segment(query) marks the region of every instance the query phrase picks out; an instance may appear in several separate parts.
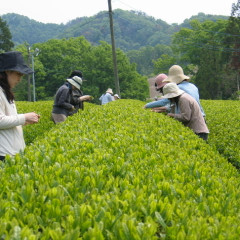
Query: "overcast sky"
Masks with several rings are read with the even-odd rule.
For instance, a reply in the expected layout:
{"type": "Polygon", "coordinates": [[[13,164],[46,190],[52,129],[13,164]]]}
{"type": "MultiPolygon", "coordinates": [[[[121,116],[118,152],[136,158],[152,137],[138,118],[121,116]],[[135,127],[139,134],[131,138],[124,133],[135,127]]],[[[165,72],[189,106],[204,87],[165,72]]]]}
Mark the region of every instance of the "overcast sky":
{"type": "MultiPolygon", "coordinates": [[[[99,11],[108,10],[108,0],[31,0],[1,0],[0,7],[0,16],[7,13],[15,13],[23,15],[40,22],[47,23],[65,23],[78,17],[88,16],[92,16],[98,13],[99,11]]],[[[141,11],[156,19],[160,19],[170,24],[175,23],[181,24],[185,19],[189,18],[193,15],[197,15],[200,11],[206,14],[222,15],[229,16],[231,13],[232,3],[237,3],[237,0],[112,0],[112,9],[121,8],[119,9],[128,10],[141,11]]]]}

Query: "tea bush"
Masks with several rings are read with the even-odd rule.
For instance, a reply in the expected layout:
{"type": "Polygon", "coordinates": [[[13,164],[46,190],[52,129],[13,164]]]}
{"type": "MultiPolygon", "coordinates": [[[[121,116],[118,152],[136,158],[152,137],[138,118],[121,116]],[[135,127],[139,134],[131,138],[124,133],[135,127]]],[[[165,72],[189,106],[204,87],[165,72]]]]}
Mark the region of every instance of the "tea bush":
{"type": "Polygon", "coordinates": [[[238,168],[240,167],[240,149],[239,145],[240,141],[240,101],[228,100],[203,100],[202,103],[207,116],[207,123],[210,130],[209,141],[208,141],[211,146],[216,148],[219,152],[233,164],[238,168]]]}
{"type": "Polygon", "coordinates": [[[119,100],[103,106],[88,104],[85,110],[69,118],[64,122],[44,132],[44,136],[35,140],[34,144],[29,145],[23,154],[18,155],[14,158],[7,158],[5,163],[1,163],[0,174],[1,178],[0,189],[0,238],[6,239],[140,239],[238,239],[240,232],[240,179],[238,171],[209,144],[196,136],[191,130],[186,128],[180,123],[166,116],[142,109],[143,103],[139,101],[129,100],[119,100]]]}
{"type": "Polygon", "coordinates": [[[23,102],[16,102],[18,113],[36,112],[37,113],[41,116],[38,124],[29,125],[23,126],[24,137],[26,144],[27,145],[28,145],[34,141],[37,137],[44,137],[45,132],[49,131],[51,128],[55,126],[53,122],[51,120],[51,113],[52,109],[53,101],[47,101],[29,102],[25,102],[21,101],[23,102]]]}

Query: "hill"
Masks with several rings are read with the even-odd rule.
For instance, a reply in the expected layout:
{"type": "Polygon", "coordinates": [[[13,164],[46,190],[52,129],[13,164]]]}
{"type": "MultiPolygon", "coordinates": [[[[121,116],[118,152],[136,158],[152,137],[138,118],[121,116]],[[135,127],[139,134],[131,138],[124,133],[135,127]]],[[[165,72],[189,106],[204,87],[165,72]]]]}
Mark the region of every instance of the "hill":
{"type": "MultiPolygon", "coordinates": [[[[100,41],[105,41],[109,43],[111,42],[108,11],[103,11],[91,17],[82,17],[74,19],[66,24],[45,24],[28,18],[28,17],[13,13],[9,13],[1,16],[7,23],[12,34],[15,45],[21,44],[25,42],[29,43],[30,45],[35,43],[44,42],[50,39],[57,39],[75,37],[83,35],[88,41],[94,45],[98,45],[100,41]]],[[[170,45],[171,43],[171,35],[183,27],[190,27],[189,22],[194,19],[198,19],[200,21],[210,20],[215,21],[218,19],[227,19],[227,16],[215,15],[208,15],[201,13],[186,20],[181,24],[171,24],[171,25],[160,19],[156,19],[142,12],[128,11],[118,9],[114,11],[114,29],[116,42],[116,46],[125,51],[137,49],[147,45],[152,46],[159,44],[170,45]]]]}

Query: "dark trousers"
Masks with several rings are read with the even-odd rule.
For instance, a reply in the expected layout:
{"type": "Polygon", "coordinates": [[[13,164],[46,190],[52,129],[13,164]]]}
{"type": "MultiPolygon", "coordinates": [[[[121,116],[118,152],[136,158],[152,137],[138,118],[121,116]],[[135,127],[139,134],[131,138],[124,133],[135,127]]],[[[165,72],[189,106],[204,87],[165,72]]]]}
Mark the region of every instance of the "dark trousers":
{"type": "Polygon", "coordinates": [[[207,141],[208,137],[208,133],[196,133],[196,135],[206,141],[207,141]]]}
{"type": "Polygon", "coordinates": [[[0,156],[0,161],[4,161],[5,157],[6,156],[0,156]]]}

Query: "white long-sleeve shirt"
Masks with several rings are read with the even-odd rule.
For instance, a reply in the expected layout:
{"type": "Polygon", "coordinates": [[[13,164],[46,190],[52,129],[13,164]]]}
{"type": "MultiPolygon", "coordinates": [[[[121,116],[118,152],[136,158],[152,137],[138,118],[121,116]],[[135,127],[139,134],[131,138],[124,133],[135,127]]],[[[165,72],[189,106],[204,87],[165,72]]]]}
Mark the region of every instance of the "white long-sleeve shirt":
{"type": "Polygon", "coordinates": [[[14,101],[13,103],[9,103],[4,93],[4,91],[0,86],[0,156],[4,156],[9,155],[13,156],[23,150],[24,150],[25,146],[25,142],[24,140],[22,127],[25,123],[25,118],[24,114],[17,114],[17,110],[14,101]]]}

